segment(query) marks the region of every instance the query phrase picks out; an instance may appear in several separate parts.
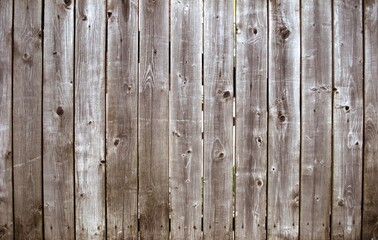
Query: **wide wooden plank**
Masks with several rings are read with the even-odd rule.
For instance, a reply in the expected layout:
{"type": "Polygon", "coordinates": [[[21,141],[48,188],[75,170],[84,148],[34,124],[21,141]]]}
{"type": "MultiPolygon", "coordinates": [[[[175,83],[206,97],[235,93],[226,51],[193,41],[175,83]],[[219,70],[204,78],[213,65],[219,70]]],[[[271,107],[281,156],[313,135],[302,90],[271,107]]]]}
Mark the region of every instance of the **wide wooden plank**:
{"type": "Polygon", "coordinates": [[[171,71],[170,116],[170,134],[169,169],[171,196],[171,239],[202,239],[202,234],[201,229],[202,199],[201,192],[202,182],[201,178],[202,174],[202,94],[201,90],[202,84],[202,5],[200,1],[184,0],[173,0],[171,3],[171,18],[170,22],[171,26],[171,71]]]}
{"type": "Polygon", "coordinates": [[[219,1],[205,1],[204,4],[204,118],[204,209],[203,230],[205,239],[233,239],[233,192],[232,188],[233,176],[233,126],[233,63],[234,25],[233,2],[228,0],[221,0],[219,1]]]}
{"type": "Polygon", "coordinates": [[[269,115],[268,164],[269,168],[268,175],[268,239],[298,239],[299,225],[299,176],[300,170],[299,166],[300,156],[300,37],[299,0],[287,1],[273,0],[269,2],[269,115]]]}
{"type": "Polygon", "coordinates": [[[138,198],[140,218],[140,235],[141,239],[168,239],[169,231],[169,208],[168,151],[169,153],[168,140],[169,135],[168,110],[169,76],[168,72],[169,32],[169,1],[139,0],[139,15],[140,43],[139,88],[139,99],[138,108],[139,114],[138,125],[139,137],[138,141],[139,165],[139,193],[138,198]]]}
{"type": "Polygon", "coordinates": [[[72,3],[68,2],[56,1],[45,1],[44,29],[43,76],[43,153],[44,221],[45,239],[74,239],[74,176],[73,167],[74,163],[73,154],[73,98],[74,32],[74,7],[72,3]]]}
{"type": "Polygon", "coordinates": [[[363,45],[362,4],[362,0],[336,0],[334,4],[334,96],[333,116],[334,114],[333,133],[334,137],[333,152],[333,191],[332,214],[332,239],[360,239],[361,231],[362,170],[363,122],[363,45]]]}
{"type": "Polygon", "coordinates": [[[97,1],[77,0],[76,5],[75,52],[75,112],[74,116],[75,124],[75,195],[76,239],[105,239],[105,186],[105,45],[106,37],[105,33],[106,27],[106,0],[97,1]]]}
{"type": "Polygon", "coordinates": [[[377,182],[378,164],[377,158],[378,154],[378,84],[377,80],[378,72],[378,1],[376,0],[364,2],[364,12],[365,20],[364,25],[365,35],[365,76],[365,104],[364,102],[365,110],[364,151],[364,183],[363,208],[362,239],[378,239],[378,186],[377,182]]]}
{"type": "Polygon", "coordinates": [[[42,25],[42,0],[31,1],[14,0],[14,31],[13,54],[14,58],[13,85],[13,141],[14,159],[13,157],[14,177],[14,213],[15,235],[15,239],[42,239],[43,235],[42,198],[42,88],[42,41],[43,35],[41,27],[42,25]]]}
{"type": "Polygon", "coordinates": [[[300,237],[304,239],[329,239],[330,235],[331,188],[332,148],[332,14],[331,1],[320,1],[302,0],[301,7],[301,26],[302,32],[301,41],[302,85],[301,83],[302,99],[301,110],[302,116],[301,125],[301,187],[300,200],[301,198],[300,219],[300,237]]]}
{"type": "Polygon", "coordinates": [[[236,109],[236,140],[235,144],[236,152],[236,198],[235,233],[236,239],[266,239],[265,220],[266,216],[267,158],[267,61],[267,39],[268,35],[267,22],[268,18],[267,9],[267,3],[263,1],[258,1],[238,0],[236,4],[236,109]]]}
{"type": "Polygon", "coordinates": [[[12,177],[12,17],[13,19],[12,13],[13,5],[12,1],[1,1],[0,4],[0,80],[0,217],[0,239],[8,240],[13,239],[13,200],[12,177]]]}
{"type": "Polygon", "coordinates": [[[109,0],[107,4],[108,27],[107,44],[108,48],[107,59],[107,150],[107,176],[106,180],[107,204],[107,237],[110,239],[137,239],[138,226],[137,197],[137,123],[138,51],[138,7],[137,2],[129,0],[127,1],[109,0]]]}

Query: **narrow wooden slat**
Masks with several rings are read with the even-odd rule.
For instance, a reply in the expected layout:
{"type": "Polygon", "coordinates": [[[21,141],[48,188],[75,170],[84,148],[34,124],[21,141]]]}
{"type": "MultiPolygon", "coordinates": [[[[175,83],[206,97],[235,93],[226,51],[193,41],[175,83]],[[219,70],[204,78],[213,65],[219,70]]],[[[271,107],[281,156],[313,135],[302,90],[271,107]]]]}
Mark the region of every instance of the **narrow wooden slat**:
{"type": "Polygon", "coordinates": [[[44,220],[45,239],[74,239],[74,215],[73,150],[73,78],[74,40],[74,7],[72,3],[67,1],[45,1],[44,32],[44,54],[43,91],[43,152],[44,220]]]}
{"type": "Polygon", "coordinates": [[[233,192],[232,188],[233,174],[233,145],[232,141],[233,111],[233,36],[234,32],[233,13],[233,2],[228,0],[222,0],[218,1],[205,1],[204,6],[204,122],[204,223],[203,230],[205,239],[232,239],[233,235],[233,192]]]}
{"type": "Polygon", "coordinates": [[[14,39],[13,52],[14,56],[13,87],[13,141],[14,157],[13,161],[14,173],[14,209],[15,239],[42,239],[43,235],[42,228],[43,223],[42,210],[42,135],[42,36],[41,22],[42,18],[42,0],[32,1],[14,0],[14,39]]]}
{"type": "Polygon", "coordinates": [[[334,96],[334,104],[333,108],[334,122],[333,132],[334,136],[333,153],[333,191],[332,214],[332,239],[360,239],[361,229],[362,171],[362,151],[363,141],[362,137],[363,129],[363,53],[362,4],[361,0],[338,0],[334,2],[334,96]]]}
{"type": "Polygon", "coordinates": [[[76,239],[105,239],[105,120],[105,60],[106,0],[101,0],[98,1],[76,0],[75,74],[75,175],[76,239]]]}
{"type": "Polygon", "coordinates": [[[138,8],[137,1],[129,1],[108,0],[107,12],[108,20],[108,29],[107,80],[107,174],[106,182],[107,202],[107,215],[108,239],[137,239],[138,224],[137,205],[137,101],[138,67],[138,8]]]}
{"type": "Polygon", "coordinates": [[[365,149],[364,154],[364,193],[363,198],[364,202],[363,209],[363,225],[362,239],[378,239],[378,186],[377,182],[378,164],[377,158],[378,154],[378,84],[377,80],[378,72],[378,1],[376,0],[364,2],[364,11],[365,21],[364,25],[365,35],[365,101],[365,120],[364,145],[365,149]]]}
{"type": "Polygon", "coordinates": [[[273,0],[269,2],[269,115],[269,131],[268,162],[269,166],[268,177],[268,239],[298,239],[299,217],[299,174],[300,170],[299,166],[300,156],[300,60],[299,1],[285,1],[273,0]]]}
{"type": "Polygon", "coordinates": [[[168,117],[168,102],[169,82],[168,69],[169,14],[169,1],[144,0],[140,0],[139,15],[140,43],[139,88],[139,101],[138,105],[139,115],[138,123],[139,138],[138,142],[139,162],[139,194],[138,198],[140,215],[140,235],[141,239],[167,239],[169,234],[169,190],[168,186],[169,182],[168,177],[168,132],[169,128],[168,117]]]}
{"type": "Polygon", "coordinates": [[[1,1],[0,4],[0,80],[0,217],[0,239],[8,240],[13,239],[13,204],[12,173],[12,16],[12,10],[13,6],[12,1],[1,1]]]}
{"type": "Polygon", "coordinates": [[[302,112],[301,153],[301,187],[300,230],[301,238],[306,239],[329,239],[330,233],[331,192],[332,142],[332,14],[331,1],[320,1],[302,0],[301,19],[301,27],[302,31],[301,35],[302,49],[301,55],[302,71],[302,83],[301,87],[302,95],[301,114],[302,112]]]}
{"type": "Polygon", "coordinates": [[[266,239],[265,220],[266,215],[267,147],[267,61],[267,38],[268,34],[267,23],[267,3],[263,1],[238,0],[236,4],[236,94],[236,195],[235,233],[237,239],[266,239]]]}
{"type": "Polygon", "coordinates": [[[202,239],[201,224],[201,219],[202,209],[201,205],[202,165],[202,95],[201,91],[202,83],[202,25],[201,21],[202,13],[202,5],[200,1],[182,0],[172,0],[171,5],[171,82],[170,107],[170,140],[169,165],[170,173],[171,205],[171,239],[202,239]]]}

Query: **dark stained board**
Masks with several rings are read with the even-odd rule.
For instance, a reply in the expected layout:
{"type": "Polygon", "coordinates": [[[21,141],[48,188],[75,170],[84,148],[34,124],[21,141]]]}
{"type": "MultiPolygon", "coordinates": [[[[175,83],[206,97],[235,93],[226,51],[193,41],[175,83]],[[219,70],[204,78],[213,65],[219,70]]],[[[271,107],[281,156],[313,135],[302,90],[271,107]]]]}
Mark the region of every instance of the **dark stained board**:
{"type": "Polygon", "coordinates": [[[106,182],[107,204],[107,237],[110,239],[137,239],[138,224],[137,199],[137,111],[138,77],[138,7],[137,2],[130,0],[126,1],[108,0],[107,13],[108,25],[107,44],[108,48],[107,53],[107,158],[107,175],[106,182]]]}
{"type": "Polygon", "coordinates": [[[169,68],[169,1],[143,0],[139,0],[140,55],[138,95],[139,96],[138,107],[138,125],[139,183],[138,200],[140,219],[140,239],[168,239],[169,233],[169,181],[168,176],[169,148],[168,144],[169,130],[169,124],[168,120],[169,116],[168,102],[169,86],[169,76],[168,72],[169,68]]]}
{"type": "Polygon", "coordinates": [[[234,22],[233,11],[233,2],[228,0],[221,0],[219,1],[204,1],[204,64],[203,68],[204,74],[204,201],[204,215],[203,223],[204,239],[233,239],[233,194],[232,190],[233,172],[233,99],[234,94],[233,83],[234,22]]]}
{"type": "Polygon", "coordinates": [[[266,239],[265,221],[266,217],[267,163],[267,86],[268,60],[267,49],[268,29],[267,23],[268,17],[266,1],[258,1],[240,0],[236,2],[236,122],[236,140],[235,144],[236,152],[236,192],[235,235],[236,239],[266,239]]]}
{"type": "Polygon", "coordinates": [[[269,84],[268,88],[269,94],[268,165],[268,214],[267,223],[268,239],[297,239],[299,230],[299,208],[300,138],[300,17],[299,0],[288,1],[273,0],[269,2],[269,84]]]}
{"type": "Polygon", "coordinates": [[[201,20],[202,14],[202,5],[200,1],[182,0],[173,0],[171,3],[171,18],[170,22],[171,26],[171,53],[170,57],[171,66],[170,119],[169,139],[170,143],[169,159],[171,200],[171,239],[201,239],[202,235],[201,228],[202,201],[201,190],[202,182],[201,178],[202,174],[203,159],[202,154],[202,95],[201,91],[202,83],[202,24],[201,20]]]}
{"type": "Polygon", "coordinates": [[[105,98],[105,78],[106,14],[106,0],[93,1],[83,0],[77,0],[75,10],[76,14],[75,35],[75,80],[74,85],[75,93],[74,97],[75,105],[74,111],[75,160],[75,213],[76,239],[105,239],[106,230],[105,225],[106,218],[105,211],[106,206],[105,201],[105,98]]]}
{"type": "Polygon", "coordinates": [[[15,239],[43,239],[43,229],[42,174],[42,63],[42,41],[43,37],[42,26],[42,0],[31,1],[19,0],[14,0],[14,24],[13,59],[14,70],[13,68],[13,144],[14,202],[14,209],[15,239]]]}

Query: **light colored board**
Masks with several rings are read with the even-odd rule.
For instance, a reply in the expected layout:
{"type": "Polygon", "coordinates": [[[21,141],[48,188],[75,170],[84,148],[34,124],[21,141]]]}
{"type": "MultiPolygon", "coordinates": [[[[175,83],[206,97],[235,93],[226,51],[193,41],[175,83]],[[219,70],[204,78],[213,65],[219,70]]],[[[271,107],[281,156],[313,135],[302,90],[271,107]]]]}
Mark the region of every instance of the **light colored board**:
{"type": "Polygon", "coordinates": [[[73,167],[74,163],[73,154],[73,91],[74,27],[74,5],[68,1],[55,0],[55,1],[45,1],[44,17],[43,76],[43,159],[44,215],[44,237],[47,239],[74,239],[74,176],[73,167]]]}
{"type": "Polygon", "coordinates": [[[168,239],[169,231],[169,206],[168,153],[169,149],[168,145],[169,129],[168,116],[169,112],[168,105],[169,81],[168,69],[169,31],[169,1],[141,0],[139,10],[140,47],[139,84],[139,99],[138,108],[139,114],[138,125],[139,137],[138,141],[139,163],[139,190],[138,201],[140,216],[140,235],[141,239],[168,239]]]}
{"type": "Polygon", "coordinates": [[[302,101],[301,108],[302,118],[301,122],[302,126],[301,139],[301,189],[300,198],[301,202],[300,213],[300,237],[304,239],[329,239],[330,233],[331,196],[332,138],[332,14],[331,1],[320,1],[302,0],[301,7],[301,27],[302,31],[301,36],[302,47],[301,51],[302,77],[301,81],[302,101]]]}
{"type": "Polygon", "coordinates": [[[267,3],[264,1],[258,1],[238,0],[236,4],[236,117],[236,199],[235,232],[236,239],[266,239],[265,221],[266,215],[267,159],[267,106],[267,41],[268,33],[267,22],[268,18],[267,9],[267,3]]]}
{"type": "Polygon", "coordinates": [[[297,239],[299,228],[299,174],[300,170],[299,166],[300,158],[300,36],[299,1],[287,1],[273,0],[269,2],[269,90],[269,110],[268,171],[268,239],[297,239]]]}
{"type": "Polygon", "coordinates": [[[12,1],[1,1],[0,4],[0,217],[0,239],[8,240],[13,239],[13,200],[12,177],[12,6],[12,1]]]}
{"type": "Polygon", "coordinates": [[[41,27],[42,25],[42,0],[32,1],[16,0],[14,3],[14,37],[13,54],[14,58],[13,85],[13,142],[14,156],[13,160],[14,176],[14,213],[15,235],[16,239],[43,239],[42,192],[42,85],[42,41],[43,35],[41,27]]]}
{"type": "Polygon", "coordinates": [[[378,0],[364,1],[364,12],[365,20],[364,24],[365,36],[365,102],[365,121],[364,144],[365,149],[364,154],[364,192],[363,199],[364,203],[363,208],[362,239],[371,239],[378,240],[378,186],[377,182],[378,164],[377,158],[378,152],[378,83],[377,81],[378,71],[378,0]]]}
{"type": "Polygon", "coordinates": [[[107,235],[108,239],[137,239],[138,226],[137,197],[137,117],[138,57],[138,2],[130,0],[126,1],[108,0],[107,14],[108,20],[108,29],[107,78],[107,174],[106,182],[107,202],[107,235]]]}
{"type": "Polygon", "coordinates": [[[360,239],[361,229],[362,171],[363,123],[363,47],[362,2],[359,0],[336,0],[334,6],[334,96],[333,117],[334,115],[333,132],[334,137],[333,152],[333,191],[332,214],[332,239],[360,239]]]}
{"type": "Polygon", "coordinates": [[[202,183],[201,177],[203,160],[202,155],[202,95],[201,91],[202,83],[202,3],[199,1],[183,0],[173,0],[171,3],[171,77],[170,108],[170,127],[169,131],[170,135],[169,170],[171,197],[171,239],[202,239],[201,225],[202,203],[201,191],[202,183]]]}
{"type": "Polygon", "coordinates": [[[233,171],[233,97],[234,93],[233,86],[233,61],[234,27],[233,2],[228,0],[221,0],[219,1],[205,1],[204,4],[204,118],[204,209],[203,230],[205,239],[233,239],[233,193],[232,191],[233,171]]]}
{"type": "Polygon", "coordinates": [[[95,1],[76,0],[75,53],[75,150],[75,195],[76,239],[104,239],[105,237],[105,165],[105,45],[106,37],[105,33],[106,27],[106,0],[95,1]]]}

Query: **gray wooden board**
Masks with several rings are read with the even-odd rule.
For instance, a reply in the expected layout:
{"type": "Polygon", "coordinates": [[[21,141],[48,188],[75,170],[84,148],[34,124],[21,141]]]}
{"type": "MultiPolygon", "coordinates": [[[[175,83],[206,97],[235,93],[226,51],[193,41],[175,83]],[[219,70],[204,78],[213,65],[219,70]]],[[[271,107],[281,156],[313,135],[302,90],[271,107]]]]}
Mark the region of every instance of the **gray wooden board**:
{"type": "Polygon", "coordinates": [[[333,114],[334,118],[333,127],[333,133],[334,137],[333,144],[333,191],[332,214],[332,239],[360,239],[361,227],[362,176],[363,120],[363,43],[362,4],[362,0],[338,0],[334,2],[334,37],[334,89],[333,114]]]}
{"type": "Polygon", "coordinates": [[[236,194],[235,233],[236,239],[266,239],[265,220],[266,216],[267,158],[267,64],[267,45],[268,33],[267,22],[268,18],[267,9],[267,3],[263,1],[255,1],[241,0],[236,2],[236,97],[236,140],[235,144],[236,152],[236,194]]]}
{"type": "Polygon", "coordinates": [[[107,237],[110,239],[137,239],[138,226],[137,203],[137,104],[138,82],[138,7],[137,2],[130,0],[126,1],[108,0],[107,13],[108,18],[107,51],[107,158],[107,176],[106,180],[107,204],[107,237]]]}
{"type": "Polygon", "coordinates": [[[302,44],[301,55],[302,73],[301,86],[302,96],[301,111],[302,115],[301,150],[301,189],[300,200],[301,204],[300,211],[300,237],[304,239],[329,239],[330,233],[331,196],[332,139],[332,15],[331,0],[321,1],[302,0],[301,7],[301,25],[302,33],[301,40],[302,44]]]}
{"type": "Polygon", "coordinates": [[[269,106],[268,168],[268,239],[297,239],[299,228],[299,174],[300,170],[299,166],[300,158],[300,25],[299,0],[282,2],[279,0],[271,0],[269,4],[269,106]]]}
{"type": "Polygon", "coordinates": [[[75,195],[76,239],[104,239],[106,230],[105,227],[105,167],[105,45],[106,37],[105,33],[106,27],[106,1],[102,0],[96,1],[76,0],[75,51],[75,120],[74,124],[75,128],[75,195]]]}
{"type": "Polygon", "coordinates": [[[0,217],[0,239],[8,240],[13,239],[13,200],[12,177],[12,10],[13,6],[12,1],[1,1],[0,4],[0,217]]]}
{"type": "Polygon", "coordinates": [[[205,1],[204,6],[204,116],[204,209],[203,230],[205,239],[233,239],[233,194],[232,190],[233,172],[233,97],[234,93],[233,84],[233,55],[234,33],[233,2],[228,0],[222,0],[218,1],[205,1]]]}
{"type": "Polygon", "coordinates": [[[44,214],[44,237],[47,239],[74,239],[74,176],[73,167],[74,163],[73,152],[73,87],[74,43],[74,6],[72,2],[52,1],[45,1],[44,17],[43,74],[43,158],[44,214]]]}
{"type": "Polygon", "coordinates": [[[140,239],[168,239],[169,233],[169,195],[168,164],[169,158],[168,135],[169,127],[168,116],[169,112],[168,105],[169,83],[168,65],[169,57],[169,1],[141,0],[139,10],[140,47],[139,84],[138,123],[139,183],[138,201],[140,216],[140,239]]]}
{"type": "Polygon", "coordinates": [[[201,205],[202,167],[203,162],[202,153],[202,103],[201,99],[202,95],[201,91],[202,83],[202,24],[201,20],[202,14],[202,3],[199,1],[183,0],[173,0],[171,3],[171,32],[170,36],[171,42],[171,69],[170,116],[169,143],[170,149],[169,154],[170,160],[169,165],[170,185],[171,193],[170,197],[171,207],[171,239],[202,239],[201,225],[202,203],[201,205]]]}
{"type": "Polygon", "coordinates": [[[13,63],[14,67],[13,76],[13,141],[14,156],[13,160],[14,176],[14,209],[15,239],[43,239],[42,192],[42,79],[42,43],[43,35],[41,27],[42,25],[42,0],[31,1],[14,0],[14,22],[13,63]]]}
{"type": "Polygon", "coordinates": [[[378,164],[377,158],[378,152],[378,83],[377,81],[378,71],[378,0],[364,1],[364,11],[365,21],[364,25],[365,35],[365,91],[365,121],[364,144],[365,149],[364,154],[364,196],[362,232],[362,239],[378,239],[378,186],[377,182],[378,164]]]}

